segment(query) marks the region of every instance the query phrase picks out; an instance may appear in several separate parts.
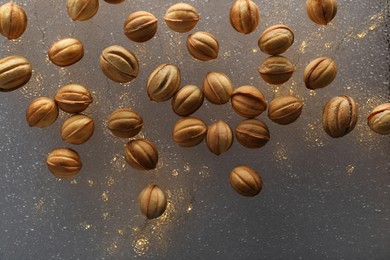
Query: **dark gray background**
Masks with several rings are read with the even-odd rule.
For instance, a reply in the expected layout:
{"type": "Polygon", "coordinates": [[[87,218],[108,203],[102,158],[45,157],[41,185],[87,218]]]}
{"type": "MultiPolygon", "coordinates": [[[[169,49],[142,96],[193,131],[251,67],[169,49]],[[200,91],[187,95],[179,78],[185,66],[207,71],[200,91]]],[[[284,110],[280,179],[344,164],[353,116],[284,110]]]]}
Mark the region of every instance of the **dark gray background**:
{"type": "MultiPolygon", "coordinates": [[[[231,28],[228,17],[232,1],[188,1],[200,11],[201,19],[194,31],[204,30],[214,33],[220,43],[220,53],[217,61],[203,62],[193,60],[186,50],[186,34],[178,34],[168,29],[162,18],[173,1],[127,1],[118,5],[110,5],[102,1],[97,15],[89,21],[73,23],[67,14],[65,1],[18,0],[27,12],[29,20],[27,31],[19,40],[9,41],[1,37],[0,57],[16,54],[26,56],[34,67],[32,80],[22,89],[0,95],[0,259],[125,259],[136,258],[187,259],[390,259],[390,150],[389,137],[375,134],[366,125],[366,117],[374,107],[389,100],[389,3],[385,0],[339,1],[339,11],[333,22],[325,27],[314,24],[305,15],[305,1],[256,1],[260,8],[262,22],[251,35],[241,35],[231,28]],[[247,150],[235,142],[231,150],[218,157],[209,152],[204,143],[194,148],[181,148],[171,140],[172,126],[178,118],[171,110],[170,102],[154,103],[149,101],[145,89],[146,78],[157,65],[168,62],[178,65],[182,72],[182,83],[200,85],[208,71],[222,71],[230,77],[235,87],[248,84],[260,87],[268,102],[280,94],[291,93],[304,99],[304,110],[298,121],[288,126],[279,126],[269,120],[264,112],[260,117],[270,127],[271,139],[265,147],[255,150],[247,150]],[[96,132],[89,142],[79,146],[68,145],[60,139],[60,125],[69,116],[63,113],[54,125],[46,129],[29,128],[24,117],[26,106],[37,96],[53,97],[58,87],[71,83],[86,85],[93,94],[94,102],[85,112],[96,120],[96,132]],[[157,144],[160,155],[158,169],[150,172],[139,172],[126,165],[122,153],[125,141],[114,138],[106,129],[106,118],[114,110],[121,107],[133,108],[143,116],[145,124],[141,135],[157,144]],[[285,56],[292,60],[297,69],[291,80],[282,86],[266,85],[258,75],[257,68],[266,56],[258,50],[257,41],[262,31],[276,23],[284,23],[295,31],[295,42],[285,56]],[[339,94],[348,94],[355,99],[359,107],[359,121],[354,131],[342,139],[332,139],[326,135],[321,126],[322,107],[328,99],[339,94]],[[104,47],[119,44],[132,50],[140,60],[140,75],[130,84],[121,85],[108,80],[98,68],[98,58],[104,47]],[[61,146],[69,146],[80,152],[84,165],[79,175],[71,180],[58,180],[49,173],[44,162],[48,151],[61,146]],[[302,77],[304,67],[317,56],[333,57],[338,65],[338,76],[331,86],[314,92],[304,88],[302,77]],[[147,43],[138,44],[130,41],[123,34],[123,23],[128,14],[138,10],[151,11],[159,20],[158,34],[147,43]],[[227,181],[231,169],[240,164],[248,164],[262,175],[265,188],[256,198],[244,198],[234,192],[227,181]],[[47,50],[53,42],[68,36],[78,37],[85,45],[85,56],[79,63],[66,68],[58,68],[47,59],[47,50]],[[170,201],[166,213],[157,220],[147,221],[138,209],[137,196],[148,183],[158,183],[166,192],[170,201]]],[[[209,123],[219,119],[226,120],[232,128],[242,119],[234,113],[229,104],[218,106],[206,102],[195,115],[209,123]]]]}

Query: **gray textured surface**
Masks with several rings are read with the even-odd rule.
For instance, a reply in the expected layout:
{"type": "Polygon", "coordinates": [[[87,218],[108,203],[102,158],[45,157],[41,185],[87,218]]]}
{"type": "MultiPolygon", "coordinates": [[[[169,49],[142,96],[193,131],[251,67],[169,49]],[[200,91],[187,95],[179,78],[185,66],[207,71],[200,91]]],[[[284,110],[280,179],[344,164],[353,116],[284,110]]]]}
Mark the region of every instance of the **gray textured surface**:
{"type": "MultiPolygon", "coordinates": [[[[201,63],[190,57],[185,46],[186,34],[178,34],[169,30],[161,18],[173,1],[127,1],[118,5],[110,5],[102,1],[98,14],[92,20],[73,23],[67,15],[65,1],[18,0],[29,16],[29,27],[20,40],[12,41],[0,38],[0,57],[15,54],[26,56],[34,66],[33,78],[24,88],[10,93],[1,93],[0,100],[0,259],[127,259],[136,257],[176,259],[390,259],[390,148],[389,137],[373,134],[366,125],[366,117],[374,106],[389,101],[389,4],[387,0],[339,1],[339,13],[328,27],[317,26],[306,18],[304,1],[256,1],[260,6],[262,22],[255,32],[249,35],[237,34],[229,24],[228,15],[232,1],[191,1],[202,17],[194,31],[205,30],[215,34],[221,45],[219,60],[201,63]],[[265,114],[260,116],[270,127],[271,141],[258,151],[245,149],[235,142],[231,150],[219,157],[210,153],[204,143],[194,148],[182,149],[171,140],[171,129],[178,117],[171,111],[170,102],[154,103],[148,100],[144,85],[148,75],[157,65],[167,62],[178,65],[182,72],[182,83],[200,85],[207,71],[223,71],[231,78],[235,87],[246,84],[260,87],[269,102],[274,96],[290,92],[304,99],[304,110],[299,120],[290,126],[280,126],[269,121],[265,114]],[[81,155],[84,165],[81,173],[73,180],[58,180],[49,173],[44,162],[46,154],[53,148],[68,145],[61,141],[59,129],[66,116],[64,112],[53,126],[44,130],[29,128],[24,118],[25,108],[31,100],[39,96],[53,97],[58,87],[70,83],[81,83],[93,92],[94,102],[85,112],[96,120],[96,131],[89,143],[74,147],[81,155]],[[145,123],[142,135],[158,144],[161,159],[157,170],[150,172],[135,171],[125,164],[122,152],[124,141],[111,136],[105,127],[105,121],[110,112],[120,107],[131,107],[143,116],[145,123]],[[295,43],[286,54],[298,68],[291,81],[279,87],[267,85],[260,78],[256,69],[266,56],[258,50],[257,39],[264,29],[276,23],[285,23],[295,31],[295,43]],[[359,121],[354,131],[342,139],[330,139],[322,129],[320,120],[323,106],[327,99],[343,93],[353,96],[359,105],[359,121]],[[140,60],[140,76],[130,84],[120,85],[107,80],[98,67],[98,58],[101,51],[112,43],[122,45],[133,51],[140,60]],[[339,68],[338,76],[331,86],[314,92],[303,87],[302,74],[307,63],[318,56],[333,56],[339,68]],[[159,28],[156,37],[144,44],[131,43],[122,33],[123,22],[128,14],[137,10],[150,11],[159,18],[159,28]],[[263,175],[264,189],[258,197],[242,198],[232,190],[227,180],[230,170],[238,164],[249,164],[263,175]],[[169,203],[167,213],[157,220],[147,221],[141,214],[136,203],[138,194],[143,187],[153,181],[168,191],[169,203]],[[83,42],[86,50],[84,58],[76,64],[64,69],[54,66],[47,58],[47,49],[55,40],[70,36],[77,37],[83,42]]],[[[241,119],[229,105],[216,106],[206,102],[195,115],[210,123],[218,119],[226,120],[233,128],[241,119]]]]}

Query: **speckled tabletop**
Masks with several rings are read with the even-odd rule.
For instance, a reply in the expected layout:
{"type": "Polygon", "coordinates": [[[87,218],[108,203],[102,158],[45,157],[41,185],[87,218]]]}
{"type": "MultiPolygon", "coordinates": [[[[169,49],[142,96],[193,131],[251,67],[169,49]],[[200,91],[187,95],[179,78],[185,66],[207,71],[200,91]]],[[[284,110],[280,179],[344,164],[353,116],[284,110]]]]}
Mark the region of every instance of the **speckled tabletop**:
{"type": "MultiPolygon", "coordinates": [[[[255,1],[260,7],[261,22],[256,31],[248,35],[238,34],[229,24],[229,9],[234,1],[188,1],[200,12],[201,20],[193,31],[210,31],[218,38],[220,45],[219,59],[209,62],[200,62],[190,56],[186,48],[186,34],[171,32],[162,19],[168,7],[176,2],[167,0],[151,1],[125,1],[117,6],[101,1],[97,15],[88,21],[74,22],[67,16],[66,1],[17,0],[25,9],[29,19],[28,28],[20,39],[12,41],[0,37],[0,58],[15,54],[27,57],[33,65],[33,77],[22,89],[0,95],[0,259],[127,259],[136,258],[183,259],[390,259],[390,137],[372,133],[366,123],[367,116],[375,106],[389,101],[389,41],[389,0],[339,0],[338,16],[327,26],[319,26],[309,20],[305,11],[305,1],[255,1]],[[280,126],[269,120],[264,112],[260,117],[269,127],[272,139],[261,149],[248,150],[235,142],[228,152],[220,156],[210,153],[204,143],[192,148],[180,148],[171,138],[173,125],[180,118],[172,112],[170,102],[157,103],[149,101],[145,89],[147,77],[154,68],[163,63],[173,63],[182,70],[182,83],[200,85],[208,71],[221,71],[229,76],[235,88],[242,85],[254,85],[263,92],[268,102],[280,94],[292,93],[304,101],[303,113],[297,122],[287,126],[280,126]],[[86,86],[92,93],[95,102],[84,112],[95,119],[96,129],[91,141],[79,146],[69,145],[61,140],[60,125],[69,116],[62,112],[54,125],[45,129],[30,128],[25,119],[25,110],[30,101],[39,96],[53,97],[59,87],[70,83],[78,83],[86,86]],[[140,135],[156,143],[160,156],[157,169],[149,172],[136,171],[126,164],[123,155],[124,140],[113,137],[106,128],[106,119],[113,110],[127,107],[132,108],[141,114],[145,123],[140,135]],[[276,23],[284,23],[295,31],[295,43],[285,54],[297,67],[292,79],[281,86],[267,85],[259,76],[257,68],[267,56],[258,50],[257,41],[262,31],[276,23]],[[346,93],[355,99],[359,107],[359,116],[356,128],[344,138],[334,139],[326,135],[321,124],[322,109],[328,98],[346,93]],[[140,75],[129,84],[118,84],[106,78],[99,68],[99,55],[104,48],[115,43],[133,51],[140,61],[140,75]],[[70,146],[79,152],[84,164],[81,173],[72,179],[60,180],[51,175],[45,164],[45,156],[55,147],[70,146]],[[331,56],[338,65],[338,74],[331,86],[315,91],[305,88],[302,77],[305,66],[317,56],[331,56]],[[123,23],[128,14],[138,10],[150,11],[159,19],[157,36],[145,43],[132,43],[123,33],[123,23]],[[228,184],[228,173],[239,164],[248,164],[262,175],[265,187],[257,197],[249,198],[240,196],[228,184]],[[65,68],[56,67],[47,59],[47,50],[54,41],[70,36],[78,38],[84,43],[85,55],[80,62],[65,68]],[[138,193],[149,183],[156,183],[165,190],[168,197],[168,208],[161,218],[149,221],[141,214],[137,202],[138,193]]],[[[233,128],[243,119],[236,115],[229,104],[218,106],[205,101],[201,109],[194,114],[209,124],[219,119],[224,120],[233,128]]]]}

